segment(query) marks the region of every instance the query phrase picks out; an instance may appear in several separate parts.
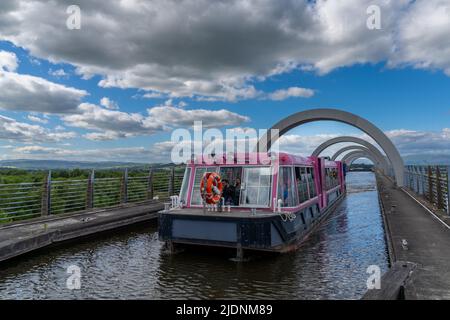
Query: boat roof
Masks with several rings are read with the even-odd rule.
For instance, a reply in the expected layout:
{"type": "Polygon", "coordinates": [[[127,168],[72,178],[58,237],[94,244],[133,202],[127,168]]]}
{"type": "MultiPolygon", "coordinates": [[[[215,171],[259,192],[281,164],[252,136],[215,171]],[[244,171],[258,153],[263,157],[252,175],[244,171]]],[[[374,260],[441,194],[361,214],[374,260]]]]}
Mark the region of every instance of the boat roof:
{"type": "MultiPolygon", "coordinates": [[[[193,159],[186,164],[193,166],[225,166],[261,165],[271,165],[277,162],[281,165],[292,165],[297,164],[311,166],[317,161],[317,157],[309,156],[309,158],[282,152],[277,153],[271,152],[258,153],[254,152],[255,153],[242,153],[226,154],[207,156],[202,155],[193,157],[193,159]]],[[[326,160],[326,166],[330,167],[337,166],[338,162],[326,160]]]]}

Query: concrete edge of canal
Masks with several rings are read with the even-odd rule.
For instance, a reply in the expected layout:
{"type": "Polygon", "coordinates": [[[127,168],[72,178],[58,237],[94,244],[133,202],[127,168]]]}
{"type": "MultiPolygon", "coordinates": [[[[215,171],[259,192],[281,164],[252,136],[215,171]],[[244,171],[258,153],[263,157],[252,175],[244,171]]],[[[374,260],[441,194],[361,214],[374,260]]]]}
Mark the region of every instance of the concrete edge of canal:
{"type": "Polygon", "coordinates": [[[424,299],[445,299],[450,297],[450,283],[448,267],[450,263],[450,236],[448,224],[439,219],[417,198],[405,190],[395,186],[394,182],[387,177],[376,174],[380,208],[384,224],[386,240],[390,262],[390,268],[383,276],[381,280],[381,290],[369,290],[361,299],[370,300],[386,300],[405,299],[409,300],[424,299]]]}
{"type": "Polygon", "coordinates": [[[73,214],[61,216],[47,217],[0,227],[0,263],[30,252],[61,242],[80,238],[146,221],[157,219],[157,212],[163,209],[164,204],[151,202],[134,205],[129,205],[118,208],[92,211],[79,214],[73,214]]]}

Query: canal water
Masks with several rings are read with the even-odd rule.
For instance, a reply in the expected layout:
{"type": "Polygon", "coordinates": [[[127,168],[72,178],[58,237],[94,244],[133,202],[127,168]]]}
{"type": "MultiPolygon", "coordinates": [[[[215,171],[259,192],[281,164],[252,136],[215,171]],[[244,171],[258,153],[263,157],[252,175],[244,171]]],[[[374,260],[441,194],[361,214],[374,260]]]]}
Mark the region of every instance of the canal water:
{"type": "Polygon", "coordinates": [[[156,225],[135,227],[76,243],[52,248],[29,255],[0,266],[0,299],[217,299],[358,299],[364,294],[368,277],[367,268],[371,265],[379,266],[383,273],[388,267],[388,258],[374,175],[370,172],[348,173],[348,195],[338,208],[296,252],[282,255],[252,256],[249,262],[239,263],[233,262],[226,254],[215,251],[186,251],[171,255],[165,254],[158,239],[156,225]],[[68,266],[77,266],[81,272],[80,290],[67,289],[67,280],[70,276],[67,272],[68,266]]]}

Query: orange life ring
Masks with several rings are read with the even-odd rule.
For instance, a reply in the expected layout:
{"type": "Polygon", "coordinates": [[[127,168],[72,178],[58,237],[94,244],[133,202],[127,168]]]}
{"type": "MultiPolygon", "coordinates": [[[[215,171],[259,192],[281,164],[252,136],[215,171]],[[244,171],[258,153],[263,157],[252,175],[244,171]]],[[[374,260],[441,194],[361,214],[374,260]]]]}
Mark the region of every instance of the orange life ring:
{"type": "Polygon", "coordinates": [[[203,175],[201,182],[200,189],[201,195],[206,204],[217,204],[220,200],[222,196],[223,186],[220,175],[215,172],[208,172],[203,175]]]}

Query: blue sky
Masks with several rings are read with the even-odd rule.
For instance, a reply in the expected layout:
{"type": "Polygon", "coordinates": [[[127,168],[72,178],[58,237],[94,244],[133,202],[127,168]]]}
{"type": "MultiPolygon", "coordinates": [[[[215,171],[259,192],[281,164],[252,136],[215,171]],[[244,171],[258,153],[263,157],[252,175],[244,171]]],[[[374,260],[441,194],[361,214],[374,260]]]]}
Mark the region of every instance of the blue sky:
{"type": "MultiPolygon", "coordinates": [[[[138,1],[131,1],[126,5],[113,1],[110,8],[98,2],[80,2],[83,25],[80,30],[67,30],[62,23],[67,19],[64,5],[30,0],[28,10],[8,1],[4,2],[6,26],[0,32],[0,72],[4,93],[0,101],[0,128],[4,129],[0,137],[0,159],[29,158],[40,159],[107,160],[150,162],[167,160],[172,129],[189,127],[194,119],[221,129],[238,127],[267,128],[284,117],[296,112],[312,108],[336,108],[355,113],[371,121],[387,133],[405,156],[444,154],[450,156],[450,60],[446,52],[450,52],[450,18],[441,12],[448,12],[450,5],[444,1],[399,1],[398,5],[379,2],[385,17],[383,30],[360,30],[366,18],[367,1],[334,5],[325,2],[287,1],[281,5],[271,2],[264,11],[255,3],[251,3],[255,21],[236,22],[235,18],[249,9],[236,2],[226,9],[197,1],[184,1],[173,15],[167,14],[170,1],[144,5],[138,1]],[[189,28],[180,28],[185,18],[201,20],[197,6],[209,8],[211,12],[224,10],[223,19],[189,22],[189,28]],[[277,23],[279,9],[290,13],[290,5],[298,11],[284,23],[300,29],[295,33],[288,32],[277,23]],[[136,25],[148,26],[148,35],[139,31],[139,27],[117,32],[132,15],[136,25]],[[308,9],[327,17],[316,26],[309,20],[308,9]],[[427,19],[426,32],[405,22],[412,19],[419,24],[422,19],[427,19]],[[153,22],[139,12],[147,10],[162,18],[153,22]],[[440,17],[434,25],[427,18],[429,11],[440,17]],[[55,20],[36,14],[43,10],[55,20]],[[411,28],[416,31],[418,38],[411,40],[411,28]],[[14,20],[17,16],[34,18],[14,20]]],[[[288,133],[296,139],[281,145],[289,151],[306,154],[326,137],[345,134],[362,135],[359,131],[346,125],[332,122],[319,122],[305,125],[288,133]]]]}

